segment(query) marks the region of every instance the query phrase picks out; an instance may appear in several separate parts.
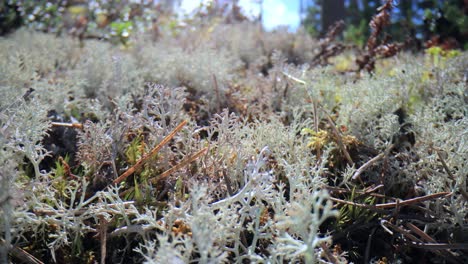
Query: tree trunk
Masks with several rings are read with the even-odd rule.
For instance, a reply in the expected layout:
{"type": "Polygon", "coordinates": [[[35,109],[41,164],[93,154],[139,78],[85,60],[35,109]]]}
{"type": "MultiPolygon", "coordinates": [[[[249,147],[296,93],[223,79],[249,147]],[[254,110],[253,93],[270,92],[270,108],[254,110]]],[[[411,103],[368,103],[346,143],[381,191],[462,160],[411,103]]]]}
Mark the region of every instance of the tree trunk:
{"type": "Polygon", "coordinates": [[[343,19],[344,21],[345,15],[345,11],[344,0],[323,0],[322,3],[322,33],[325,33],[329,27],[335,23],[335,22],[343,19]]]}

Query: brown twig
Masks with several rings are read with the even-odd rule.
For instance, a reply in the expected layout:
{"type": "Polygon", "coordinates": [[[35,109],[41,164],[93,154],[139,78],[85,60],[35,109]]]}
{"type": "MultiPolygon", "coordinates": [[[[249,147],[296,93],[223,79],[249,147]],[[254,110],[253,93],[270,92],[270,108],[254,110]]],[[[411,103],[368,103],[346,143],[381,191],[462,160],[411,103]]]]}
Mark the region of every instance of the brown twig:
{"type": "Polygon", "coordinates": [[[221,113],[221,101],[219,88],[216,76],[214,75],[216,74],[212,74],[214,89],[215,87],[215,91],[217,102],[217,112],[220,113],[221,113]]]}
{"type": "Polygon", "coordinates": [[[22,263],[31,264],[43,264],[45,263],[41,261],[26,251],[19,247],[15,246],[5,245],[7,243],[2,239],[0,237],[0,246],[3,247],[10,247],[6,249],[9,250],[9,254],[14,258],[18,260],[22,263]]]}
{"type": "Polygon", "coordinates": [[[402,228],[393,224],[386,220],[382,220],[381,224],[386,227],[393,229],[393,230],[398,232],[403,235],[407,238],[414,242],[418,243],[422,243],[423,241],[419,239],[410,233],[409,231],[402,228]]]}
{"type": "Polygon", "coordinates": [[[442,193],[438,193],[419,197],[401,201],[389,203],[372,205],[363,204],[339,199],[338,198],[330,197],[330,200],[334,201],[338,203],[356,206],[371,209],[376,209],[393,208],[397,206],[401,206],[412,205],[421,202],[434,199],[452,194],[449,192],[440,192],[442,193]]]}
{"type": "Polygon", "coordinates": [[[337,143],[340,149],[344,155],[346,159],[350,165],[353,165],[354,163],[348,151],[347,151],[345,146],[341,138],[341,136],[338,130],[335,125],[330,116],[326,113],[326,116],[329,123],[332,128],[332,130],[335,135],[337,143]]]}
{"type": "Polygon", "coordinates": [[[400,200],[397,199],[396,201],[396,205],[394,211],[393,209],[392,218],[394,219],[398,219],[400,210],[400,200]]]}
{"type": "Polygon", "coordinates": [[[83,124],[79,123],[69,123],[55,122],[51,122],[51,125],[54,127],[61,127],[76,128],[82,130],[83,130],[84,127],[83,124]]]}
{"type": "MultiPolygon", "coordinates": [[[[441,154],[439,150],[437,149],[435,149],[436,152],[441,162],[444,169],[448,175],[450,179],[451,179],[453,184],[455,185],[456,181],[455,177],[451,172],[447,164],[441,154]]],[[[465,191],[460,187],[458,189],[464,198],[464,199],[468,201],[468,193],[465,191]]]]}
{"type": "Polygon", "coordinates": [[[65,172],[64,171],[66,177],[69,178],[79,179],[79,176],[76,175],[71,172],[71,169],[68,163],[60,156],[58,159],[60,163],[61,163],[63,167],[65,172]]]}
{"type": "Polygon", "coordinates": [[[184,120],[172,131],[156,146],[152,149],[150,153],[144,156],[137,161],[135,165],[134,165],[122,174],[116,179],[111,183],[116,184],[118,184],[124,180],[129,176],[135,172],[137,170],[148,160],[153,156],[166,144],[173,138],[178,131],[180,131],[187,122],[188,121],[184,120]]]}
{"type": "MultiPolygon", "coordinates": [[[[318,133],[319,129],[319,121],[318,110],[317,101],[316,99],[312,99],[309,94],[310,101],[311,99],[312,101],[313,111],[314,125],[314,129],[316,134],[318,133]]],[[[320,162],[321,160],[321,150],[317,148],[316,150],[317,154],[317,162],[320,162]]]]}
{"type": "Polygon", "coordinates": [[[366,247],[364,257],[364,263],[370,263],[370,257],[371,245],[372,239],[374,235],[374,234],[377,229],[375,226],[371,231],[371,232],[368,237],[367,244],[366,242],[366,247]]]}
{"type": "Polygon", "coordinates": [[[435,149],[436,152],[445,170],[449,176],[449,177],[454,183],[456,180],[453,174],[452,174],[440,152],[438,149],[435,149]]]}
{"type": "Polygon", "coordinates": [[[412,231],[421,237],[422,240],[423,238],[423,241],[434,243],[436,243],[436,241],[431,237],[414,225],[415,224],[409,223],[404,224],[412,231]]]}
{"type": "MultiPolygon", "coordinates": [[[[365,196],[370,196],[390,200],[397,200],[397,198],[386,196],[382,194],[372,192],[374,191],[384,186],[385,185],[379,185],[370,189],[362,191],[356,190],[354,192],[360,195],[355,197],[355,199],[359,199],[365,196]]],[[[327,186],[328,191],[332,194],[340,194],[349,193],[352,191],[347,189],[335,187],[327,186]]],[[[409,215],[399,215],[400,220],[403,216],[406,219],[417,219],[421,221],[432,222],[435,220],[432,218],[426,218],[420,217],[416,215],[413,216],[409,215]]],[[[409,207],[422,212],[429,215],[434,216],[433,212],[426,208],[416,205],[411,204],[407,206],[409,207]]],[[[350,205],[354,205],[364,207],[371,205],[357,204],[351,204],[352,202],[345,201],[338,199],[337,203],[346,203],[350,205]]],[[[332,198],[335,199],[337,198],[332,198]]]]}
{"type": "Polygon", "coordinates": [[[356,192],[354,192],[360,195],[356,197],[355,196],[355,200],[361,199],[363,197],[368,196],[381,197],[385,198],[385,196],[380,194],[375,193],[373,193],[379,189],[383,188],[384,186],[385,185],[381,184],[376,186],[371,186],[365,189],[364,189],[362,193],[356,192]]]}
{"type": "MultiPolygon", "coordinates": [[[[440,251],[440,253],[449,258],[454,257],[452,251],[451,253],[449,249],[464,249],[462,248],[456,247],[460,245],[460,244],[450,244],[455,247],[452,247],[454,248],[447,248],[438,243],[437,242],[437,241],[413,224],[411,223],[405,223],[406,227],[410,229],[411,231],[415,233],[420,236],[422,240],[426,242],[425,246],[439,244],[439,249],[445,251],[440,251]]],[[[468,245],[466,244],[461,244],[465,246],[466,247],[468,247],[468,245]]]]}
{"type": "MultiPolygon", "coordinates": [[[[378,185],[370,190],[362,191],[357,190],[353,191],[357,194],[359,194],[360,195],[355,198],[358,199],[362,196],[371,196],[381,198],[390,198],[378,193],[374,193],[374,191],[379,189],[383,187],[385,185],[378,185]]],[[[331,193],[335,193],[339,194],[350,193],[352,192],[352,190],[330,186],[326,186],[325,188],[331,193]]]]}
{"type": "Polygon", "coordinates": [[[23,262],[29,264],[43,264],[45,263],[41,261],[26,251],[16,246],[12,248],[10,252],[13,256],[19,259],[23,262]]]}
{"type": "Polygon", "coordinates": [[[360,176],[365,170],[378,161],[382,159],[385,155],[385,153],[382,153],[371,159],[362,165],[361,167],[356,170],[352,177],[352,180],[356,180],[356,179],[360,178],[360,176]]]}
{"type": "Polygon", "coordinates": [[[427,243],[421,243],[417,242],[407,243],[412,247],[421,248],[429,250],[433,250],[436,254],[444,256],[448,260],[453,263],[460,263],[449,249],[468,249],[468,244],[455,244],[437,243],[437,241],[425,233],[417,227],[410,223],[406,223],[406,227],[407,227],[412,231],[421,237],[422,240],[427,243]]]}
{"type": "Polygon", "coordinates": [[[326,258],[332,263],[335,264],[340,263],[337,260],[330,251],[325,242],[324,242],[320,244],[320,246],[325,254],[326,258]]]}
{"type": "Polygon", "coordinates": [[[452,194],[449,192],[442,192],[429,195],[414,198],[397,202],[388,203],[382,204],[376,204],[375,206],[378,208],[392,208],[398,206],[396,205],[403,206],[410,205],[425,201],[430,200],[449,195],[452,194]]]}
{"type": "Polygon", "coordinates": [[[177,164],[159,175],[157,177],[150,180],[153,183],[155,183],[160,180],[165,178],[174,172],[184,167],[190,163],[195,160],[202,155],[207,151],[208,147],[205,147],[196,153],[188,157],[186,157],[177,164]]]}
{"type": "Polygon", "coordinates": [[[103,215],[99,215],[99,236],[101,244],[101,264],[105,264],[106,255],[107,255],[106,251],[107,245],[107,229],[108,223],[103,215]]]}
{"type": "Polygon", "coordinates": [[[430,250],[441,250],[458,249],[467,250],[468,248],[468,243],[458,243],[454,244],[442,243],[419,243],[413,242],[415,243],[410,243],[409,245],[414,247],[427,249],[430,250]]]}
{"type": "MultiPolygon", "coordinates": [[[[456,260],[450,252],[446,251],[442,251],[440,250],[457,249],[463,249],[468,248],[468,244],[454,244],[438,243],[430,237],[430,241],[434,241],[434,243],[424,243],[424,241],[418,238],[413,235],[407,230],[393,224],[383,219],[382,225],[390,228],[398,232],[411,241],[406,243],[408,246],[426,249],[429,250],[433,250],[436,254],[445,256],[450,262],[455,263],[461,263],[456,260]]],[[[424,234],[424,237],[427,238],[428,236],[424,234]]],[[[420,232],[417,233],[423,232],[417,228],[420,232]]]]}
{"type": "Polygon", "coordinates": [[[225,182],[227,189],[229,195],[232,196],[234,195],[234,192],[232,188],[232,184],[230,179],[229,176],[228,177],[225,169],[223,169],[222,172],[223,178],[225,181],[225,182]]]}
{"type": "Polygon", "coordinates": [[[387,214],[388,212],[388,211],[381,209],[377,208],[375,205],[371,205],[359,203],[348,201],[332,197],[329,198],[329,199],[334,202],[342,204],[350,205],[365,208],[375,212],[383,214],[387,214]]]}

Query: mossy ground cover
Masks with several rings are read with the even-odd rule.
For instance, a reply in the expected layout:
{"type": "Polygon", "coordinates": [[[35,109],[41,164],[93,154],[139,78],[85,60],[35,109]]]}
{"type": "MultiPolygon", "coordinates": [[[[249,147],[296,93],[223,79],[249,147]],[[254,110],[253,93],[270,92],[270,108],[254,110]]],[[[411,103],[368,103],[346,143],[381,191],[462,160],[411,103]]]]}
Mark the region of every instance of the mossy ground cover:
{"type": "Polygon", "coordinates": [[[434,48],[414,52],[397,45],[378,44],[377,35],[366,50],[359,50],[335,39],[335,28],[322,40],[311,39],[304,32],[290,33],[285,31],[265,32],[254,22],[203,24],[158,37],[141,34],[121,45],[34,32],[22,29],[0,39],[0,206],[1,262],[26,263],[251,263],[416,263],[466,263],[468,252],[468,192],[466,178],[468,174],[468,53],[434,48]]]}

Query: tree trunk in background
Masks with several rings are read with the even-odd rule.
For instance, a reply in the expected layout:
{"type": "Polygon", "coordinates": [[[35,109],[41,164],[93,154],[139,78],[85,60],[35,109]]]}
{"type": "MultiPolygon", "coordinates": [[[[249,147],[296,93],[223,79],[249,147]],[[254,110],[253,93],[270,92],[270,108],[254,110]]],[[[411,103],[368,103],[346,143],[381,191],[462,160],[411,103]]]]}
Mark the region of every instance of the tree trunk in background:
{"type": "Polygon", "coordinates": [[[330,26],[337,21],[345,18],[345,11],[344,0],[323,0],[322,3],[322,33],[325,33],[329,27],[330,26]]]}
{"type": "Polygon", "coordinates": [[[352,24],[350,25],[358,26],[360,22],[361,18],[360,16],[360,12],[357,0],[350,0],[349,3],[349,5],[346,11],[346,18],[347,18],[345,22],[349,22],[352,24]]]}

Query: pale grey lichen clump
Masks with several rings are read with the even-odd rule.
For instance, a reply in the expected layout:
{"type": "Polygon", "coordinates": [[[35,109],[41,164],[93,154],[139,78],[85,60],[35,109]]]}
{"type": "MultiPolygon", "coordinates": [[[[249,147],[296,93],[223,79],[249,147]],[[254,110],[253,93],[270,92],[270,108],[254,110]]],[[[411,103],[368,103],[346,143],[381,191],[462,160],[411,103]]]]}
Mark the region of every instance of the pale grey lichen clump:
{"type": "MultiPolygon", "coordinates": [[[[468,154],[467,83],[462,78],[468,56],[465,52],[448,62],[446,67],[430,68],[421,56],[403,54],[394,60],[393,73],[378,73],[373,76],[346,76],[335,73],[332,67],[314,67],[289,64],[284,54],[290,43],[276,34],[267,34],[247,25],[239,25],[231,39],[208,38],[193,46],[188,43],[178,46],[169,38],[154,44],[143,38],[125,51],[106,43],[89,40],[83,48],[72,39],[22,31],[0,40],[0,262],[8,262],[7,252],[13,247],[28,246],[57,262],[67,260],[67,254],[83,258],[87,242],[107,246],[107,261],[129,261],[151,263],[320,263],[329,261],[334,229],[323,230],[324,223],[339,218],[338,210],[331,201],[327,186],[334,180],[347,187],[358,164],[349,164],[342,172],[335,168],[338,145],[326,143],[318,156],[310,146],[310,137],[300,132],[305,128],[328,127],[328,116],[347,135],[352,136],[379,153],[387,150],[402,127],[397,111],[401,108],[408,110],[405,121],[416,136],[416,144],[389,161],[398,171],[386,184],[409,182],[423,189],[423,193],[452,192],[450,197],[436,203],[438,216],[425,230],[455,230],[467,226],[467,202],[462,193],[467,192],[468,154]],[[64,122],[83,122],[83,129],[76,132],[76,145],[72,161],[78,175],[63,173],[57,154],[46,144],[48,135],[58,131],[52,124],[52,112],[62,117],[64,122]],[[129,150],[133,150],[139,157],[148,152],[184,120],[190,121],[136,176],[126,183],[112,184],[113,180],[131,166],[129,150]],[[175,171],[162,182],[151,180],[202,148],[208,148],[204,155],[175,171]],[[240,36],[244,30],[251,35],[265,34],[255,41],[243,43],[240,36]],[[267,76],[254,72],[266,64],[266,59],[272,64],[267,76]],[[265,48],[249,50],[246,46],[255,45],[262,40],[265,48]],[[450,171],[448,176],[438,154],[442,157],[450,171]],[[430,71],[435,77],[423,78],[430,71]],[[276,41],[279,47],[269,47],[276,41]]],[[[299,37],[291,53],[296,54],[305,40],[299,37]]],[[[346,252],[334,252],[335,261],[345,261],[346,252]]],[[[308,47],[302,60],[310,60],[314,51],[308,47]]],[[[94,245],[97,249],[91,259],[104,252],[94,245]]],[[[225,32],[224,25],[214,31],[225,32]]]]}

